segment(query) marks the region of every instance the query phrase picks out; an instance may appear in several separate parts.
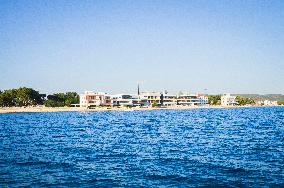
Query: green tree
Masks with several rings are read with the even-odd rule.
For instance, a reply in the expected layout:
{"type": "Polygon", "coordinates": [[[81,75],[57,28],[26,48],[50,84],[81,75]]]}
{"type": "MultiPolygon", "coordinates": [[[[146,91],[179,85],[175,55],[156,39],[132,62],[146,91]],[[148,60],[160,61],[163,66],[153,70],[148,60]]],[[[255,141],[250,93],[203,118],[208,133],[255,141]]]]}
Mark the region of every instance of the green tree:
{"type": "Polygon", "coordinates": [[[10,107],[11,106],[17,106],[21,107],[22,106],[26,106],[33,105],[42,104],[44,99],[38,92],[31,88],[22,87],[24,88],[12,89],[6,90],[0,94],[0,106],[10,107]]]}
{"type": "Polygon", "coordinates": [[[157,107],[158,105],[158,104],[155,100],[152,104],[152,107],[157,107]]]}
{"type": "Polygon", "coordinates": [[[220,105],[221,103],[221,95],[209,95],[208,97],[208,101],[210,105],[220,105]]]}
{"type": "Polygon", "coordinates": [[[44,101],[44,105],[47,107],[63,107],[64,105],[64,98],[62,94],[51,94],[53,95],[49,95],[48,94],[47,99],[48,100],[44,101]]]}
{"type": "Polygon", "coordinates": [[[79,103],[79,95],[75,92],[68,92],[66,93],[57,93],[50,95],[47,96],[47,100],[44,103],[45,106],[50,107],[61,107],[66,106],[70,107],[72,105],[70,104],[75,104],[79,103]]]}
{"type": "Polygon", "coordinates": [[[19,106],[27,106],[41,104],[42,102],[42,98],[38,91],[33,90],[35,89],[23,87],[16,90],[16,105],[19,106]]]}
{"type": "Polygon", "coordinates": [[[65,105],[67,106],[71,106],[71,104],[75,104],[79,103],[79,95],[75,92],[67,92],[65,95],[65,105]]]}
{"type": "Polygon", "coordinates": [[[238,103],[238,105],[242,105],[240,106],[245,105],[254,104],[255,103],[254,99],[244,97],[240,96],[238,96],[237,95],[236,100],[238,103]]]}
{"type": "Polygon", "coordinates": [[[5,90],[3,91],[5,92],[1,93],[0,98],[0,106],[5,107],[17,106],[16,105],[16,93],[14,89],[8,89],[10,90],[5,90]]]}
{"type": "Polygon", "coordinates": [[[44,100],[44,105],[47,107],[63,107],[64,106],[64,102],[57,101],[51,100],[46,100],[45,102],[44,100]]]}

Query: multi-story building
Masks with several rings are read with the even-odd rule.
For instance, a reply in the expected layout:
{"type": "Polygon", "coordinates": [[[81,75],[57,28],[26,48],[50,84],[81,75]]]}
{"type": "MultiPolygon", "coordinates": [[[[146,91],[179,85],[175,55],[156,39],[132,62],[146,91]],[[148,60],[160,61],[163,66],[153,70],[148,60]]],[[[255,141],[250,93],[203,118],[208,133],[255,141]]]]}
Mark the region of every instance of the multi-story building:
{"type": "Polygon", "coordinates": [[[125,94],[118,94],[116,95],[112,95],[112,98],[113,106],[123,106],[127,107],[140,106],[148,106],[149,104],[147,98],[144,98],[137,95],[125,94]]]}
{"type": "Polygon", "coordinates": [[[208,106],[209,104],[208,97],[204,94],[197,94],[199,100],[199,104],[197,105],[202,106],[208,106]]]}
{"type": "Polygon", "coordinates": [[[80,95],[80,107],[87,107],[104,106],[111,106],[112,104],[111,96],[108,94],[103,92],[99,92],[85,91],[85,93],[80,95]]]}
{"type": "Polygon", "coordinates": [[[149,104],[152,105],[155,103],[156,104],[159,106],[162,105],[163,101],[163,97],[161,93],[159,92],[140,92],[142,93],[138,96],[140,96],[147,99],[149,104]]]}
{"type": "Polygon", "coordinates": [[[229,94],[225,94],[221,96],[221,105],[224,106],[234,106],[238,104],[236,100],[236,96],[233,96],[229,94]]]}
{"type": "Polygon", "coordinates": [[[80,107],[85,107],[108,106],[125,106],[129,107],[140,106],[140,107],[145,106],[149,106],[154,104],[158,106],[168,106],[166,107],[179,105],[186,106],[203,106],[208,104],[208,99],[205,95],[199,94],[187,94],[173,95],[166,92],[160,93],[162,92],[142,92],[140,93],[138,88],[138,94],[136,95],[128,94],[124,94],[110,95],[106,93],[102,92],[98,92],[86,91],[85,93],[80,95],[80,107]]]}
{"type": "Polygon", "coordinates": [[[177,104],[177,96],[175,95],[169,94],[165,92],[164,92],[161,97],[162,99],[162,105],[165,106],[176,106],[177,104]]]}
{"type": "Polygon", "coordinates": [[[208,104],[208,97],[204,96],[206,95],[200,94],[192,94],[187,93],[183,94],[179,94],[177,97],[177,104],[183,106],[203,106],[208,104]]]}
{"type": "Polygon", "coordinates": [[[133,95],[133,97],[135,100],[133,101],[138,101],[133,103],[138,103],[138,106],[145,107],[146,107],[150,106],[150,102],[149,104],[148,99],[140,95],[133,95]]]}

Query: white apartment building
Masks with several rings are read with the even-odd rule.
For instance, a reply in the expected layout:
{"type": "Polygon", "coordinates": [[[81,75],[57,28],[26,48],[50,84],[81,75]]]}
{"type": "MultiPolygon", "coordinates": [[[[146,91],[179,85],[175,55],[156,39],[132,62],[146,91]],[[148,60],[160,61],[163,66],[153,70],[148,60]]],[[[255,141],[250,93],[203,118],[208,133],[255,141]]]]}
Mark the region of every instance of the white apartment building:
{"type": "Polygon", "coordinates": [[[80,107],[87,107],[104,106],[110,106],[112,105],[111,96],[109,94],[102,92],[85,91],[83,94],[80,94],[80,107]]]}
{"type": "Polygon", "coordinates": [[[199,100],[199,104],[197,105],[202,106],[208,106],[209,104],[208,97],[203,94],[197,94],[199,100]]]}
{"type": "Polygon", "coordinates": [[[234,106],[238,104],[236,100],[236,96],[232,96],[229,94],[225,94],[221,96],[221,105],[224,106],[234,106]]]}
{"type": "Polygon", "coordinates": [[[158,105],[162,105],[162,101],[161,94],[160,92],[140,92],[142,93],[138,96],[140,96],[147,99],[149,104],[152,105],[154,103],[156,103],[158,105]]]}
{"type": "Polygon", "coordinates": [[[184,94],[179,94],[177,97],[177,103],[178,105],[187,106],[204,106],[208,104],[208,97],[202,94],[192,94],[186,93],[184,94]]]}
{"type": "Polygon", "coordinates": [[[162,97],[162,105],[165,106],[176,106],[177,104],[177,96],[175,95],[170,94],[166,93],[163,93],[161,99],[162,97]]]}
{"type": "Polygon", "coordinates": [[[159,92],[143,92],[139,95],[127,94],[122,94],[110,95],[106,93],[102,92],[97,92],[87,91],[80,95],[80,107],[84,107],[109,106],[123,106],[130,107],[141,106],[139,107],[153,105],[155,102],[159,106],[168,106],[166,107],[179,105],[186,106],[203,106],[208,105],[208,99],[205,95],[201,94],[184,94],[178,95],[169,94],[166,92],[163,93],[159,92]]]}
{"type": "Polygon", "coordinates": [[[113,106],[123,106],[127,107],[142,106],[148,106],[149,104],[147,98],[141,97],[137,95],[125,94],[118,94],[116,95],[112,95],[112,101],[113,106]]]}

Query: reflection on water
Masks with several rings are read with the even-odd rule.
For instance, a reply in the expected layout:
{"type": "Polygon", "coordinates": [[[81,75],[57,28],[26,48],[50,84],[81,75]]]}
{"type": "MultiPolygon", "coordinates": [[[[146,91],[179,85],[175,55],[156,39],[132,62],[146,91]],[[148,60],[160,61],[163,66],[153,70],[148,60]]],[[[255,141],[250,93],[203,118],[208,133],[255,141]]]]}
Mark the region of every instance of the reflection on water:
{"type": "Polygon", "coordinates": [[[0,114],[0,185],[23,186],[149,186],[255,186],[284,186],[284,107],[264,107],[262,108],[213,109],[140,111],[116,112],[90,112],[28,113],[0,114]]]}

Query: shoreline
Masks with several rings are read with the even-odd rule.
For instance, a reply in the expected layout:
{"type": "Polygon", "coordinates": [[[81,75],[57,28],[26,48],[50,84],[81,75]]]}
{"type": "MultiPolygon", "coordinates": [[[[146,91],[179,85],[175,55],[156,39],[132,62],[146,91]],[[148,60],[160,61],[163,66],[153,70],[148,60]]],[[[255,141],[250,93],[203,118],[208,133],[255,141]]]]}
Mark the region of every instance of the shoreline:
{"type": "Polygon", "coordinates": [[[49,112],[95,112],[116,111],[135,111],[156,110],[180,110],[201,109],[214,109],[219,108],[217,109],[224,108],[241,108],[262,107],[276,107],[274,106],[178,106],[174,107],[169,107],[155,108],[157,107],[142,108],[132,107],[134,108],[119,107],[121,108],[113,107],[100,107],[93,109],[88,109],[80,107],[4,107],[0,108],[0,114],[11,113],[28,113],[49,112]]]}

